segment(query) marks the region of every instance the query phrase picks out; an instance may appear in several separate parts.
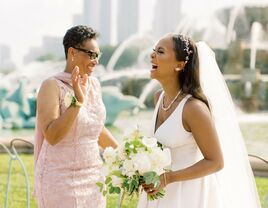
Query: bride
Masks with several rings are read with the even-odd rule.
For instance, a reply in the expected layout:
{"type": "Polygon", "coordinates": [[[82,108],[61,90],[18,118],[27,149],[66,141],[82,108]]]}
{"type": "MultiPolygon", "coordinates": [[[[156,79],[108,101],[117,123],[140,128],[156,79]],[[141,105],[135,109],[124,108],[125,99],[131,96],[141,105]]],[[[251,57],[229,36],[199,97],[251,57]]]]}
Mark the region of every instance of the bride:
{"type": "Polygon", "coordinates": [[[194,43],[191,39],[182,35],[168,34],[158,41],[151,55],[152,68],[151,73],[151,78],[158,80],[162,86],[163,90],[155,94],[156,107],[154,112],[152,134],[165,146],[170,148],[172,158],[171,171],[165,173],[160,176],[161,184],[157,187],[150,185],[144,185],[144,190],[141,195],[138,204],[139,208],[151,207],[157,208],[259,208],[260,204],[252,171],[248,160],[247,153],[239,127],[235,117],[235,111],[229,91],[217,65],[213,51],[203,42],[194,43]],[[147,195],[153,195],[163,188],[166,193],[163,198],[152,201],[147,201],[147,195]]]}

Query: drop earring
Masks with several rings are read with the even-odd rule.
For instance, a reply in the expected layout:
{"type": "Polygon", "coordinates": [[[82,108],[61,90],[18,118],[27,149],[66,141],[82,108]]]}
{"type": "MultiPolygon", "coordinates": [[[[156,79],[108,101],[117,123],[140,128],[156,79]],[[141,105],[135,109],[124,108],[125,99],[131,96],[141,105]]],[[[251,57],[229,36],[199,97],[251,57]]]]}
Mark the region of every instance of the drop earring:
{"type": "Polygon", "coordinates": [[[74,61],[74,57],[72,57],[71,61],[73,62],[74,61]]]}

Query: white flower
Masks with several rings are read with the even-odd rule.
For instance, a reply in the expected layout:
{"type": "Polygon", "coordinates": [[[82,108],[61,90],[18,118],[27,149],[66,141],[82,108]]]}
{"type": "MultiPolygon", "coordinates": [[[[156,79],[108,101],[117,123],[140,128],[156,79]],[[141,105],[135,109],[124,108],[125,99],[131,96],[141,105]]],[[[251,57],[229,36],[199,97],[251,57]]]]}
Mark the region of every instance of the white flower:
{"type": "Polygon", "coordinates": [[[156,172],[160,175],[161,174],[164,172],[164,168],[165,168],[171,164],[171,159],[170,150],[167,148],[166,147],[163,151],[159,148],[152,148],[150,153],[149,155],[152,165],[152,170],[156,172]]]}
{"type": "Polygon", "coordinates": [[[117,190],[112,191],[111,187],[119,187],[121,191],[124,189],[123,185],[124,179],[132,183],[133,183],[133,180],[139,180],[137,186],[130,194],[127,190],[126,192],[131,195],[135,192],[137,192],[140,190],[141,186],[140,182],[145,173],[153,171],[157,173],[158,176],[165,172],[165,168],[171,164],[171,158],[169,149],[165,149],[163,150],[159,147],[158,147],[156,138],[144,137],[140,134],[139,130],[134,130],[128,137],[124,138],[123,142],[115,150],[111,147],[106,148],[103,153],[104,163],[102,170],[106,183],[105,185],[103,181],[99,182],[104,185],[97,184],[101,187],[101,192],[105,195],[108,190],[112,192],[117,192],[117,190]]]}
{"type": "Polygon", "coordinates": [[[101,172],[102,176],[106,177],[107,176],[109,175],[109,167],[107,165],[103,165],[101,168],[101,172]]]}
{"type": "Polygon", "coordinates": [[[70,105],[71,105],[73,97],[73,95],[69,92],[68,91],[65,95],[64,100],[64,104],[67,109],[70,105]]]}
{"type": "Polygon", "coordinates": [[[114,175],[111,176],[112,182],[113,187],[121,187],[122,183],[123,183],[123,179],[114,175]]]}
{"type": "Polygon", "coordinates": [[[122,144],[118,146],[116,150],[118,155],[119,160],[125,160],[126,159],[126,155],[124,151],[125,148],[124,145],[123,146],[122,144]]]}
{"type": "Polygon", "coordinates": [[[114,162],[116,161],[116,152],[112,147],[108,147],[104,150],[103,155],[103,157],[106,163],[110,165],[114,162]]]}
{"type": "Polygon", "coordinates": [[[143,137],[142,139],[142,143],[146,146],[150,148],[155,147],[157,147],[157,139],[152,137],[143,137]]]}
{"type": "Polygon", "coordinates": [[[145,172],[151,171],[151,163],[150,159],[147,154],[143,153],[138,153],[134,155],[132,159],[135,169],[139,171],[139,172],[142,176],[145,172]]]}
{"type": "Polygon", "coordinates": [[[129,177],[133,176],[135,173],[135,169],[134,164],[132,160],[125,160],[123,163],[123,167],[122,172],[123,174],[128,176],[129,177]]]}

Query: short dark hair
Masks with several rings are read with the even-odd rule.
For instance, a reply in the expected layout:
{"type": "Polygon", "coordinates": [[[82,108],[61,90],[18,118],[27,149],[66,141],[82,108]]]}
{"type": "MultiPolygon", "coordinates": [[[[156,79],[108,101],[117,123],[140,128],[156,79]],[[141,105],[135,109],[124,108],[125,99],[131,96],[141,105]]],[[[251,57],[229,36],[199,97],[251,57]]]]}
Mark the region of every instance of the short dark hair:
{"type": "Polygon", "coordinates": [[[71,47],[79,47],[84,44],[82,43],[86,40],[91,39],[95,39],[98,37],[98,33],[90,27],[83,25],[77,25],[79,26],[75,26],[67,30],[67,31],[63,39],[63,42],[65,53],[66,60],[67,58],[68,49],[71,47]]]}

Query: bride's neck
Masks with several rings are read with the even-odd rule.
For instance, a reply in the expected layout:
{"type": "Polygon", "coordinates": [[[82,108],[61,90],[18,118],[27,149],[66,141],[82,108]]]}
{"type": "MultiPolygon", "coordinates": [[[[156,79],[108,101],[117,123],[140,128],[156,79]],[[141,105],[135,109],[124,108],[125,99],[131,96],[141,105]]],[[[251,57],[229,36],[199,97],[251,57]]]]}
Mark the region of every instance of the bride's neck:
{"type": "Polygon", "coordinates": [[[179,84],[180,83],[174,84],[175,83],[171,83],[167,85],[162,85],[165,95],[165,97],[169,100],[171,100],[176,96],[178,92],[181,88],[179,84]]]}

